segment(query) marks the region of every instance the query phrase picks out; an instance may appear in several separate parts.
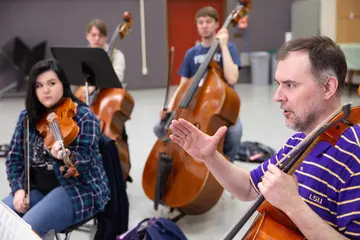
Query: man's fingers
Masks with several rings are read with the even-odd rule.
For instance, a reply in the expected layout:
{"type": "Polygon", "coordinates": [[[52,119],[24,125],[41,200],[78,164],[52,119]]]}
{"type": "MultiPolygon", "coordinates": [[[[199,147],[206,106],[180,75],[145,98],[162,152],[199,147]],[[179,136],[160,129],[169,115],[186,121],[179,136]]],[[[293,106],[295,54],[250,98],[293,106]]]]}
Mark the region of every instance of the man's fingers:
{"type": "Polygon", "coordinates": [[[292,175],[293,180],[297,183],[295,184],[298,184],[298,180],[296,176],[294,175],[292,175]]]}
{"type": "Polygon", "coordinates": [[[181,118],[178,121],[179,124],[183,127],[184,127],[184,131],[186,134],[195,133],[201,132],[200,130],[191,123],[181,118]]]}
{"type": "Polygon", "coordinates": [[[265,187],[263,182],[259,182],[258,184],[258,188],[261,194],[264,194],[265,188],[265,187]]]}
{"type": "Polygon", "coordinates": [[[224,127],[219,128],[215,134],[214,133],[214,137],[218,143],[220,141],[221,137],[223,137],[227,130],[227,127],[223,126],[224,127]]]}
{"type": "Polygon", "coordinates": [[[187,138],[185,137],[190,133],[185,133],[188,132],[184,127],[182,127],[178,124],[174,124],[171,129],[174,134],[183,139],[187,138]]]}
{"type": "Polygon", "coordinates": [[[178,144],[182,147],[184,144],[184,140],[183,140],[177,136],[173,134],[172,133],[169,137],[172,141],[178,144]]]}
{"type": "Polygon", "coordinates": [[[280,175],[282,171],[276,166],[275,165],[270,163],[267,168],[269,172],[271,172],[273,174],[280,175]]]}

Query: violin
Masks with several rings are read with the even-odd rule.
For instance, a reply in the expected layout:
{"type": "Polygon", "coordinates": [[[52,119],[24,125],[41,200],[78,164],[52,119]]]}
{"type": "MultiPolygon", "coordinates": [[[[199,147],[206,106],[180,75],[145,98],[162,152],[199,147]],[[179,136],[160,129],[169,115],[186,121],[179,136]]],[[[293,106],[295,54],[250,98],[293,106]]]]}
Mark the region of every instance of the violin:
{"type": "Polygon", "coordinates": [[[73,102],[70,98],[65,98],[58,106],[49,113],[44,114],[41,120],[37,123],[36,128],[39,132],[44,138],[44,146],[50,150],[56,141],[60,141],[61,146],[62,150],[62,158],[64,165],[60,167],[60,171],[64,176],[66,178],[72,177],[76,177],[80,175],[72,161],[67,155],[65,151],[65,147],[70,145],[75,139],[78,136],[80,129],[76,122],[73,118],[77,112],[77,103],[73,102]]]}
{"type": "MultiPolygon", "coordinates": [[[[255,240],[268,239],[290,239],[295,240],[306,239],[301,232],[285,213],[274,207],[270,203],[266,201],[262,194],[260,195],[244,216],[222,239],[227,240],[233,239],[253,214],[256,211],[260,212],[243,238],[245,240],[251,239],[255,240]]],[[[286,160],[287,157],[282,158],[279,162],[283,164],[278,167],[284,172],[291,175],[299,166],[318,143],[325,140],[334,146],[340,137],[348,128],[360,123],[360,106],[356,106],[351,108],[351,104],[345,104],[342,108],[338,109],[332,114],[293,149],[287,154],[291,156],[286,160]]]]}

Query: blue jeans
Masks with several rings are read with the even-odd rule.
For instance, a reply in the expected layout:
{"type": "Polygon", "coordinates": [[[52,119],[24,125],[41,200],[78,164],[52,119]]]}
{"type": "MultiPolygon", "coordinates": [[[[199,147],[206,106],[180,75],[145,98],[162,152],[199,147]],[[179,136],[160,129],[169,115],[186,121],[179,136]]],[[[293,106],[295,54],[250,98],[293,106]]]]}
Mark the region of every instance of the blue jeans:
{"type": "Polygon", "coordinates": [[[41,237],[51,230],[55,230],[55,232],[59,232],[74,224],[75,215],[73,207],[71,200],[66,192],[63,187],[59,186],[46,195],[45,196],[37,190],[30,190],[30,207],[28,211],[24,214],[19,213],[14,209],[13,202],[14,196],[11,194],[2,200],[2,201],[20,216],[26,222],[31,225],[33,230],[41,237]]]}
{"type": "MultiPolygon", "coordinates": [[[[232,163],[236,158],[236,154],[239,153],[241,140],[243,131],[242,123],[241,122],[239,117],[237,121],[237,122],[229,127],[228,128],[225,136],[224,143],[224,147],[223,149],[224,153],[230,160],[232,163]]],[[[160,122],[154,126],[154,132],[157,137],[160,138],[167,134],[161,126],[160,122]]]]}

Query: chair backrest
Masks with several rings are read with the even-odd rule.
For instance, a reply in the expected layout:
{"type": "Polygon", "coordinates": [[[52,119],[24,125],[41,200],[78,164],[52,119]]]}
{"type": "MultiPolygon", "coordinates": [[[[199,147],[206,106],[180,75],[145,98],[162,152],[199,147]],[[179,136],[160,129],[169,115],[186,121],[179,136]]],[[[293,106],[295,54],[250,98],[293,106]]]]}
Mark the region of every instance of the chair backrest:
{"type": "Polygon", "coordinates": [[[98,221],[98,229],[95,236],[95,240],[106,239],[115,239],[116,236],[127,231],[128,230],[129,212],[129,203],[127,195],[125,182],[123,178],[121,166],[119,161],[117,148],[115,144],[115,141],[111,139],[104,135],[102,135],[99,144],[100,148],[100,152],[103,158],[104,169],[108,177],[111,194],[111,199],[105,207],[104,211],[99,213],[97,217],[98,221]]]}
{"type": "MultiPolygon", "coordinates": [[[[129,204],[124,182],[120,163],[118,159],[118,152],[114,141],[106,136],[105,135],[101,135],[99,144],[100,152],[103,158],[103,163],[104,169],[108,177],[111,194],[111,200],[106,205],[104,211],[97,213],[96,217],[97,229],[93,240],[115,239],[117,235],[124,233],[128,230],[129,208],[129,204]]],[[[82,222],[69,227],[60,233],[66,234],[66,239],[70,239],[70,233],[86,223],[88,220],[82,222]]]]}

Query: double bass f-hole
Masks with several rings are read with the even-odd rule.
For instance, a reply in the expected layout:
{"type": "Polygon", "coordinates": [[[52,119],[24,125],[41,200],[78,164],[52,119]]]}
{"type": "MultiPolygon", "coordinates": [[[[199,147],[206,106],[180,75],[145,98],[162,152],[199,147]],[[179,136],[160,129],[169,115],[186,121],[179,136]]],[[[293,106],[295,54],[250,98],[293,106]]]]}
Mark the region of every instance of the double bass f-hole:
{"type": "Polygon", "coordinates": [[[193,124],[196,128],[201,129],[200,126],[201,128],[200,122],[196,122],[193,124]]]}

